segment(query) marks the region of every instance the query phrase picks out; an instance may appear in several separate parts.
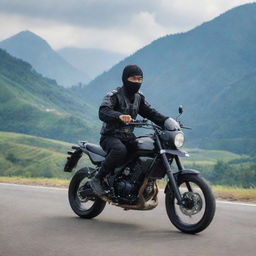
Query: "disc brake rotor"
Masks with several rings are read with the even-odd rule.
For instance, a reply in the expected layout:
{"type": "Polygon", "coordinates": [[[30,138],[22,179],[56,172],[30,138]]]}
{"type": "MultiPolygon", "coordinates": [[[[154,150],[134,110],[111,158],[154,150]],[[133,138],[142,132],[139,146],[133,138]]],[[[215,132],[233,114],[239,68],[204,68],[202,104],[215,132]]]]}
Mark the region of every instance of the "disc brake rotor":
{"type": "Polygon", "coordinates": [[[197,214],[202,209],[203,203],[202,199],[200,195],[201,194],[199,194],[195,192],[187,192],[183,194],[183,199],[185,202],[185,204],[184,205],[180,205],[180,209],[183,214],[191,217],[193,215],[197,214]]]}
{"type": "Polygon", "coordinates": [[[81,194],[81,192],[84,188],[84,186],[81,186],[77,191],[77,196],[81,203],[84,203],[88,201],[89,199],[87,197],[83,197],[81,194]]]}

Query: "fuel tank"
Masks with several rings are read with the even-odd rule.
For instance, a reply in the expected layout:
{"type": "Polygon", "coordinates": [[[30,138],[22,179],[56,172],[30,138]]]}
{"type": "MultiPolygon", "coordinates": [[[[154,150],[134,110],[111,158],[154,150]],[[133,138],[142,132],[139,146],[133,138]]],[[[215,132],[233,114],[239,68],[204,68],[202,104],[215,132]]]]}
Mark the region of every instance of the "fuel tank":
{"type": "Polygon", "coordinates": [[[154,143],[155,143],[152,137],[153,136],[141,136],[139,137],[135,140],[137,145],[135,146],[137,146],[137,150],[139,151],[146,152],[153,152],[155,147],[154,143]]]}

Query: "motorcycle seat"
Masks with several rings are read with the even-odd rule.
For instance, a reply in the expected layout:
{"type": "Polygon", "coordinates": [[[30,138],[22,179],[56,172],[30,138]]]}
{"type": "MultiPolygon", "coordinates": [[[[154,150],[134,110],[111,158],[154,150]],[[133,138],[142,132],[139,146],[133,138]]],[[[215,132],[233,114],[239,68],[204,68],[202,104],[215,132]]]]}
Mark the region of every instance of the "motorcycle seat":
{"type": "Polygon", "coordinates": [[[90,151],[103,157],[104,157],[108,154],[100,147],[102,146],[95,144],[91,143],[87,143],[86,145],[86,149],[90,151]]]}

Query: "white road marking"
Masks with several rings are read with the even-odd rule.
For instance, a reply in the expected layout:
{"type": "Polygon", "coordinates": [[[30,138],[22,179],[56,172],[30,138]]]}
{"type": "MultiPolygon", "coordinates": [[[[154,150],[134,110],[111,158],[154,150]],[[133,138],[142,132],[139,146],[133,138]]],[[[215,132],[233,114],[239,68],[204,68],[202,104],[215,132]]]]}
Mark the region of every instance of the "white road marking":
{"type": "Polygon", "coordinates": [[[36,189],[51,190],[62,190],[66,191],[69,189],[65,188],[51,187],[42,186],[32,185],[19,184],[3,183],[0,182],[0,185],[9,186],[17,187],[26,188],[36,189]]]}
{"type": "Polygon", "coordinates": [[[227,204],[236,205],[247,206],[251,206],[256,207],[256,204],[250,203],[236,202],[224,201],[216,200],[217,203],[222,204],[227,204]]]}
{"type": "MultiPolygon", "coordinates": [[[[7,186],[19,187],[24,188],[38,189],[47,190],[53,190],[66,191],[69,189],[65,188],[49,187],[42,186],[30,185],[20,184],[2,183],[0,181],[0,185],[7,186]]],[[[216,203],[221,204],[239,205],[242,206],[249,206],[256,207],[256,204],[250,203],[236,202],[224,201],[220,200],[216,200],[216,203]]],[[[164,192],[164,189],[160,189],[159,191],[164,192]]]]}

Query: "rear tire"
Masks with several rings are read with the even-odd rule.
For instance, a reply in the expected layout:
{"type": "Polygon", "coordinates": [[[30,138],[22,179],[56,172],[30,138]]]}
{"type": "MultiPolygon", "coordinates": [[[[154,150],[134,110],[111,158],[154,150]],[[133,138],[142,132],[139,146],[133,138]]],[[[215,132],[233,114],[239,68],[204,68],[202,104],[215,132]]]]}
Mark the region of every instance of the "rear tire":
{"type": "MultiPolygon", "coordinates": [[[[212,192],[210,187],[205,180],[201,177],[197,175],[187,175],[183,175],[178,178],[178,186],[180,190],[182,196],[184,197],[186,193],[189,195],[189,191],[182,191],[180,187],[187,182],[195,185],[197,190],[193,191],[191,195],[194,193],[195,197],[199,200],[197,200],[198,205],[194,204],[197,207],[193,207],[193,200],[191,206],[186,209],[185,207],[181,207],[177,205],[177,201],[175,198],[174,193],[167,183],[165,201],[167,214],[170,220],[174,226],[183,232],[191,234],[198,233],[206,229],[211,222],[214,216],[216,206],[215,199],[212,192]],[[195,223],[191,224],[190,221],[196,214],[202,214],[202,217],[195,223]],[[197,193],[200,189],[201,194],[197,193]],[[183,221],[183,218],[189,221],[183,221]],[[180,211],[181,213],[179,217],[180,211]]],[[[186,189],[187,185],[182,189],[186,189]]]]}
{"type": "Polygon", "coordinates": [[[76,172],[71,181],[69,186],[68,195],[70,205],[72,209],[79,217],[89,219],[93,218],[99,215],[103,210],[105,208],[106,202],[101,199],[95,195],[94,199],[90,198],[81,200],[78,195],[78,190],[81,186],[83,181],[87,178],[87,174],[88,170],[87,168],[83,168],[76,172]],[[89,204],[91,205],[87,208],[88,203],[89,204]]]}

